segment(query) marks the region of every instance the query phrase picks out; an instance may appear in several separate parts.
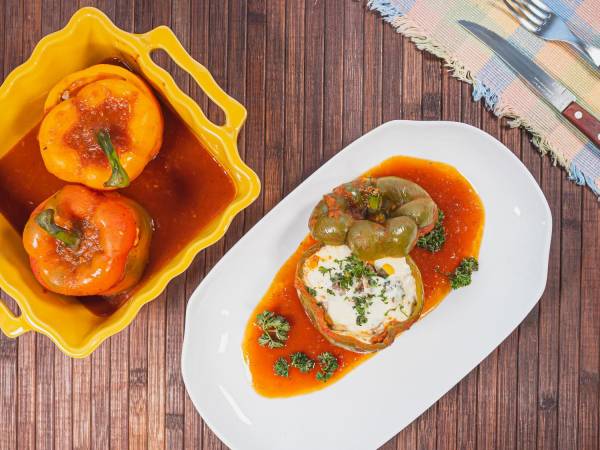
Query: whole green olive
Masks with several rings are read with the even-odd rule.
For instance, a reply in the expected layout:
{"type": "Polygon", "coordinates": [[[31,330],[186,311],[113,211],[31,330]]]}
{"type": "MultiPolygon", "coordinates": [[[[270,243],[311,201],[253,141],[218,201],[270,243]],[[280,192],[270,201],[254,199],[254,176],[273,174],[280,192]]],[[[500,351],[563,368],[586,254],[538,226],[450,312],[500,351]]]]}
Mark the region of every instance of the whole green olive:
{"type": "Polygon", "coordinates": [[[427,228],[435,224],[437,220],[437,206],[431,198],[427,197],[419,198],[406,203],[391,213],[393,217],[407,216],[413,219],[417,224],[419,228],[427,228]]]}

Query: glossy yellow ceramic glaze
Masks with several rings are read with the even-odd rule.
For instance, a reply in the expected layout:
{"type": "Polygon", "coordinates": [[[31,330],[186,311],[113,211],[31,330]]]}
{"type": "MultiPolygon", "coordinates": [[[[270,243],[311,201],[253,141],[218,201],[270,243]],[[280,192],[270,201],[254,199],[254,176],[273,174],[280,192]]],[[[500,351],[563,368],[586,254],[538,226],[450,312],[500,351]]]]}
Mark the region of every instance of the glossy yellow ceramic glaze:
{"type": "Polygon", "coordinates": [[[0,87],[0,158],[41,120],[46,97],[55,84],[69,74],[114,57],[122,59],[144,77],[182,119],[221,165],[226,168],[235,184],[236,194],[234,199],[221,214],[160,271],[149,278],[122,307],[109,316],[103,317],[95,315],[79,301],[45,291],[33,276],[20,236],[4,217],[0,214],[0,288],[15,299],[22,314],[16,317],[0,299],[0,328],[7,336],[16,337],[31,330],[46,334],[64,352],[73,357],[84,357],[90,354],[101,342],[125,328],[134,318],[142,306],[155,298],[163,291],[170,280],[185,270],[198,252],[220,239],[224,234],[235,215],[255,200],[260,190],[260,182],[256,174],[241,161],[237,148],[238,134],[246,118],[246,109],[221,89],[207,70],[189,55],[169,28],[162,26],[143,34],[131,34],[119,29],[98,9],[84,8],[76,12],[64,29],[44,37],[35,48],[30,58],[11,73],[0,87]],[[224,125],[217,125],[208,120],[198,105],[178,87],[170,75],[151,60],[151,52],[161,48],[183,69],[187,71],[212,101],[224,111],[226,119],[224,125]]]}

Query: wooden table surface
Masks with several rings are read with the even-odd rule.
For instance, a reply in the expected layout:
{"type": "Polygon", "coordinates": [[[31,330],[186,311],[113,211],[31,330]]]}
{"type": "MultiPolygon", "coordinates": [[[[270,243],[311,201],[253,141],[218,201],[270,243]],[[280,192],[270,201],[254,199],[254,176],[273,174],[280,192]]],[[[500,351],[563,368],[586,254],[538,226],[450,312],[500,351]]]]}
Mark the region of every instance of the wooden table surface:
{"type": "MultiPolygon", "coordinates": [[[[554,227],[547,287],[542,299],[521,325],[485,360],[433,406],[383,447],[387,449],[440,448],[599,449],[600,281],[600,209],[593,193],[568,181],[564,172],[538,153],[525,133],[512,129],[471,100],[471,87],[450,77],[438,59],[421,52],[358,1],[314,0],[214,0],[134,1],[106,0],[95,3],[122,28],[142,32],[160,24],[170,25],[193,57],[208,67],[221,86],[248,107],[249,116],[238,145],[243,156],[264,182],[262,196],[235,220],[225,238],[199,255],[188,271],[172,282],[161,296],[143,309],[128,329],[108,340],[87,359],[73,360],[63,355],[46,337],[31,332],[16,340],[0,337],[0,449],[200,448],[213,449],[224,447],[203,422],[187,397],[179,369],[186,301],[206,273],[245,232],[306,177],[347,144],[382,123],[393,119],[452,120],[476,125],[505,143],[524,163],[542,187],[552,210],[554,227]]],[[[89,2],[73,0],[1,0],[0,13],[0,55],[4,76],[25,60],[41,37],[63,26],[74,11],[89,2]]],[[[220,114],[179,69],[159,55],[157,59],[171,70],[181,87],[198,99],[211,118],[220,119],[220,114]]]]}

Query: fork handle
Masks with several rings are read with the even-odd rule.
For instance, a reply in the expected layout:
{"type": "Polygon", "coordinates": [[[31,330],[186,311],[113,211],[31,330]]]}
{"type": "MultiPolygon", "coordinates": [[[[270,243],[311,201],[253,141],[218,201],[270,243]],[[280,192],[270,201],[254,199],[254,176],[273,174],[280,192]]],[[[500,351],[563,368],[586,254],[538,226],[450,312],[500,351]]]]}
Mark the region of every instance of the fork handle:
{"type": "Polygon", "coordinates": [[[568,105],[566,109],[562,111],[563,116],[565,117],[578,129],[587,137],[600,149],[600,121],[584,108],[576,102],[573,102],[568,105]]]}

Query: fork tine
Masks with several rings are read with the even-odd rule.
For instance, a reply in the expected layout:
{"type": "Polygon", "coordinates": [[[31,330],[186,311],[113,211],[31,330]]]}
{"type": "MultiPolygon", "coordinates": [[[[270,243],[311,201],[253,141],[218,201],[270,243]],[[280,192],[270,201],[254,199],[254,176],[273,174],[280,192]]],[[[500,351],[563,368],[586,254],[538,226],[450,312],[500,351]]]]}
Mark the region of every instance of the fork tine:
{"type": "Polygon", "coordinates": [[[548,19],[551,15],[551,13],[548,13],[540,9],[531,2],[531,0],[517,0],[520,5],[528,10],[537,17],[541,20],[544,21],[548,19]]]}
{"type": "Polygon", "coordinates": [[[529,0],[530,2],[534,4],[540,9],[550,14],[554,14],[552,10],[541,0],[529,0]]]}
{"type": "Polygon", "coordinates": [[[542,25],[545,21],[541,19],[534,15],[522,6],[520,1],[516,0],[509,0],[516,9],[518,9],[522,17],[523,17],[538,27],[542,25]]]}
{"type": "Polygon", "coordinates": [[[537,32],[540,27],[536,26],[521,15],[520,11],[513,7],[511,3],[507,0],[502,0],[507,7],[515,19],[525,28],[529,31],[533,33],[537,32]]]}

